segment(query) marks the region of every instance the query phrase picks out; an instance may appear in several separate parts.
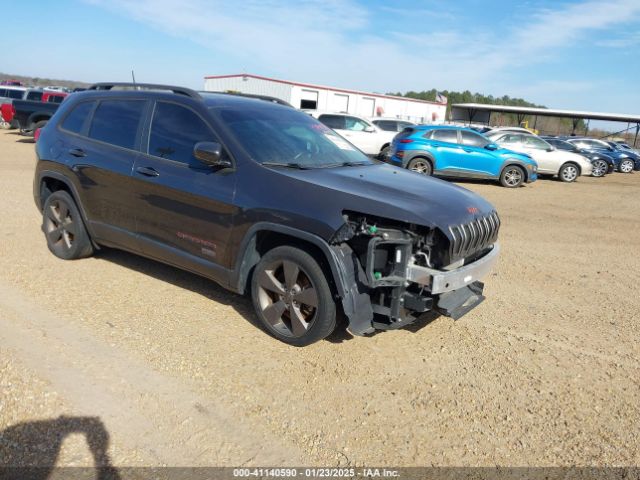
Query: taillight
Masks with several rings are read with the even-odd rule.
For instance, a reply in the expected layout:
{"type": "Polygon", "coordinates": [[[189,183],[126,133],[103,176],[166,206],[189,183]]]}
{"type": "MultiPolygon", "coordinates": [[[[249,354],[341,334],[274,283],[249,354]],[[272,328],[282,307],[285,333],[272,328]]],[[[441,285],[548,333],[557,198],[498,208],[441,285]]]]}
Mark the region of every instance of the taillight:
{"type": "Polygon", "coordinates": [[[41,128],[37,128],[34,133],[34,140],[37,142],[39,138],[41,132],[41,128]]]}
{"type": "Polygon", "coordinates": [[[405,143],[403,144],[411,143],[415,140],[411,139],[401,139],[400,138],[399,143],[405,143]]]}

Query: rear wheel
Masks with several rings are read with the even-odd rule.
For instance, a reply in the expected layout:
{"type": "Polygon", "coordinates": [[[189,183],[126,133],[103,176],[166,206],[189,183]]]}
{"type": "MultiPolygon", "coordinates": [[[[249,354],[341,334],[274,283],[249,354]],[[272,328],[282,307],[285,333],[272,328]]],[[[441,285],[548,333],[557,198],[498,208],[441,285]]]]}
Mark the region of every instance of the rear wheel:
{"type": "Polygon", "coordinates": [[[43,210],[43,222],[42,229],[45,235],[48,247],[53,254],[62,259],[68,260],[81,258],[89,256],[93,253],[93,247],[76,204],[70,195],[65,191],[56,191],[49,196],[45,202],[43,210]]]}
{"type": "Polygon", "coordinates": [[[625,160],[622,160],[619,167],[619,171],[623,173],[630,173],[632,172],[634,167],[634,163],[632,160],[628,159],[623,159],[625,160]]]}
{"type": "Polygon", "coordinates": [[[511,165],[504,168],[500,176],[500,184],[507,188],[514,188],[518,187],[522,185],[525,179],[525,175],[524,170],[520,167],[515,165],[511,165]]]}
{"type": "Polygon", "coordinates": [[[320,340],[332,333],[336,324],[336,306],[324,271],[312,256],[301,249],[289,246],[281,246],[267,252],[261,259],[255,268],[252,279],[252,300],[257,316],[267,332],[283,342],[296,346],[305,346],[320,340]]]}
{"type": "Polygon", "coordinates": [[[408,163],[407,168],[409,170],[426,175],[432,175],[433,170],[431,162],[429,160],[422,158],[414,158],[408,163]]]}
{"type": "Polygon", "coordinates": [[[567,183],[574,182],[580,174],[578,166],[573,163],[566,163],[559,169],[558,176],[561,181],[567,183]]]}
{"type": "Polygon", "coordinates": [[[592,172],[592,176],[597,177],[602,177],[607,173],[608,169],[608,165],[606,161],[602,160],[596,160],[593,164],[592,172]]]}

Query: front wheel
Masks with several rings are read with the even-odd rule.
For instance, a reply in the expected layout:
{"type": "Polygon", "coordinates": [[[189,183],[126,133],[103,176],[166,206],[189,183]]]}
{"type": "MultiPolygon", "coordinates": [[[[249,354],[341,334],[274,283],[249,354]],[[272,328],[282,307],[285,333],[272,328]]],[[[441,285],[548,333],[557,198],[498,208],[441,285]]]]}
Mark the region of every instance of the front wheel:
{"type": "Polygon", "coordinates": [[[592,176],[597,177],[602,177],[607,173],[608,169],[608,165],[606,161],[602,160],[598,160],[593,163],[592,174],[592,176]]]}
{"type": "Polygon", "coordinates": [[[428,175],[428,176],[432,175],[433,169],[431,164],[429,160],[422,158],[414,158],[407,164],[407,169],[424,175],[428,175]]]}
{"type": "Polygon", "coordinates": [[[525,174],[522,168],[514,165],[510,166],[507,166],[502,172],[500,176],[500,184],[507,188],[514,188],[518,187],[522,185],[525,179],[525,174]]]}
{"type": "Polygon", "coordinates": [[[620,172],[625,173],[630,173],[632,172],[634,167],[634,163],[631,159],[626,159],[621,161],[619,168],[620,172]]]}
{"type": "Polygon", "coordinates": [[[253,273],[251,289],[252,301],[259,320],[266,331],[277,339],[294,346],[307,346],[326,337],[334,331],[336,323],[336,307],[327,278],[323,270],[313,257],[301,249],[289,246],[281,246],[267,252],[258,263],[253,273]]]}
{"type": "Polygon", "coordinates": [[[558,173],[558,178],[563,182],[570,183],[575,181],[579,175],[579,169],[575,164],[571,163],[565,163],[560,169],[558,173]]]}

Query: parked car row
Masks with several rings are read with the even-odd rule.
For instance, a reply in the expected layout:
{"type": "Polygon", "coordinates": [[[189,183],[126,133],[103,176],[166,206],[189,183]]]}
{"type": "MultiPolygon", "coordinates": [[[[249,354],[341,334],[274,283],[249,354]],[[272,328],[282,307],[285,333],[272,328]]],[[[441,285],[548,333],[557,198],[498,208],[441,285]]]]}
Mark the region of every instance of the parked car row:
{"type": "Polygon", "coordinates": [[[20,129],[22,133],[31,134],[38,128],[43,127],[51,117],[60,104],[69,94],[63,91],[51,89],[29,88],[21,86],[0,86],[0,114],[2,122],[6,127],[20,129]]]}

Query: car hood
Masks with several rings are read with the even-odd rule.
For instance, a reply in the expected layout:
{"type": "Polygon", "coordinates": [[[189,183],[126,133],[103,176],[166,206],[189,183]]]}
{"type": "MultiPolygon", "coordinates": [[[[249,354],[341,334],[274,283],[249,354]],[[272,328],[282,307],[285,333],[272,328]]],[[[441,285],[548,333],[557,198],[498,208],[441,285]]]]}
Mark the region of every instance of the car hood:
{"type": "Polygon", "coordinates": [[[447,232],[449,226],[463,224],[495,211],[494,207],[482,197],[468,190],[445,181],[384,164],[376,164],[368,166],[342,167],[305,170],[291,170],[277,169],[280,173],[294,179],[297,185],[295,190],[300,193],[295,197],[300,209],[317,208],[317,201],[321,199],[323,210],[328,209],[333,211],[334,224],[331,226],[337,230],[344,222],[341,214],[345,211],[352,211],[413,224],[440,228],[443,232],[447,232]]]}

